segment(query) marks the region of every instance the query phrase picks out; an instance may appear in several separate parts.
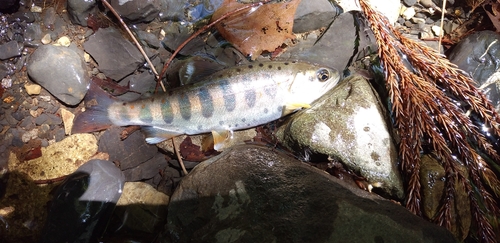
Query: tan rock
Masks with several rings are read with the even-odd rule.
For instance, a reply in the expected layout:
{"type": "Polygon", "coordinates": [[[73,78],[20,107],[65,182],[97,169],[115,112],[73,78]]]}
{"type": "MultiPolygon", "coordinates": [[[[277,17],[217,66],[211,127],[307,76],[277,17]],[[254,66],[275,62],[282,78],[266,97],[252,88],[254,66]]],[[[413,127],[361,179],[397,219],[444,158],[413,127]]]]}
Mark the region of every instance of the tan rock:
{"type": "Polygon", "coordinates": [[[118,202],[115,210],[118,214],[123,216],[125,224],[128,228],[146,232],[153,232],[154,229],[163,226],[166,220],[167,208],[169,201],[169,197],[163,193],[159,192],[150,185],[143,182],[126,182],[124,186],[123,193],[118,202]]]}
{"type": "Polygon", "coordinates": [[[26,90],[26,92],[30,95],[36,95],[40,94],[41,90],[41,86],[37,84],[25,84],[24,86],[26,90]]]}
{"type": "Polygon", "coordinates": [[[41,147],[42,156],[33,160],[23,161],[18,160],[14,153],[11,153],[9,159],[9,171],[14,171],[28,175],[33,180],[43,180],[56,178],[70,174],[76,170],[82,164],[89,160],[89,158],[97,152],[97,140],[93,134],[75,134],[64,139],[45,148],[41,147]]]}
{"type": "Polygon", "coordinates": [[[60,112],[62,120],[64,125],[65,133],[66,135],[70,135],[72,130],[73,122],[75,115],[69,111],[63,108],[60,108],[59,112],[60,112]]]}

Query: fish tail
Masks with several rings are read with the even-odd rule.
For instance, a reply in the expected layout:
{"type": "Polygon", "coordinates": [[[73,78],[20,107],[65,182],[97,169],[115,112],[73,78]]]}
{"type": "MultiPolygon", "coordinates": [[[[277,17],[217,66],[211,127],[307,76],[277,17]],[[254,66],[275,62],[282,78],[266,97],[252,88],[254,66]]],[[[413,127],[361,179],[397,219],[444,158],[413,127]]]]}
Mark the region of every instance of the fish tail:
{"type": "Polygon", "coordinates": [[[90,82],[89,89],[84,99],[85,103],[85,111],[77,115],[73,122],[72,133],[84,133],[102,130],[106,129],[113,124],[109,118],[108,113],[108,107],[118,99],[112,96],[102,89],[96,84],[94,82],[90,82]]]}

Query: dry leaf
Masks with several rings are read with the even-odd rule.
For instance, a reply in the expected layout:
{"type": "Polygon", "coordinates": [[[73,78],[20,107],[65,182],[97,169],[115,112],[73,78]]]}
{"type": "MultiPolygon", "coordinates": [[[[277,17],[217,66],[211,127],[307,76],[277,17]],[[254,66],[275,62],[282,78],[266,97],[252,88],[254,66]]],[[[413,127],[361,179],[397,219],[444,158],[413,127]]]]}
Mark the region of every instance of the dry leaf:
{"type": "MultiPolygon", "coordinates": [[[[263,4],[259,7],[237,13],[226,18],[216,25],[217,29],[225,39],[231,43],[240,51],[244,54],[249,56],[254,60],[264,51],[272,52],[277,48],[283,44],[286,39],[295,37],[292,33],[294,15],[300,0],[291,0],[278,3],[263,4]]],[[[239,3],[234,0],[225,0],[219,9],[212,15],[212,21],[216,20],[223,15],[247,5],[239,3]]]]}

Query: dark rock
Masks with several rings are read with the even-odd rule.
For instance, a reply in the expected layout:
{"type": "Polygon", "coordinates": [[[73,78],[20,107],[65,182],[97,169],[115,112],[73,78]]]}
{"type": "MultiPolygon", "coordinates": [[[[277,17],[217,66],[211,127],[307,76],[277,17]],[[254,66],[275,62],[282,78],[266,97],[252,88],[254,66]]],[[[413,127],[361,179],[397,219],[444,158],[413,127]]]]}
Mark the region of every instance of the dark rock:
{"type": "Polygon", "coordinates": [[[135,181],[146,180],[152,178],[156,175],[160,174],[159,171],[164,169],[168,165],[164,155],[158,152],[154,157],[132,168],[123,171],[124,175],[125,175],[126,181],[135,181]]]}
{"type": "Polygon", "coordinates": [[[121,170],[126,170],[135,167],[152,158],[157,154],[158,150],[156,146],[145,143],[145,137],[139,130],[129,135],[125,140],[121,141],[121,132],[123,129],[119,127],[112,127],[105,132],[99,139],[99,147],[98,151],[108,153],[110,161],[119,162],[121,170]]]}
{"type": "Polygon", "coordinates": [[[56,12],[54,8],[55,7],[49,7],[45,9],[43,15],[43,22],[44,26],[48,29],[54,29],[54,25],[56,20],[56,12]]]}
{"type": "Polygon", "coordinates": [[[47,113],[42,113],[41,115],[35,118],[35,121],[36,125],[40,125],[44,124],[51,125],[57,125],[62,123],[62,119],[59,117],[53,114],[47,113]]]}
{"type": "Polygon", "coordinates": [[[24,42],[25,44],[30,43],[33,45],[36,44],[41,44],[41,40],[43,36],[43,32],[42,32],[40,24],[36,23],[34,23],[27,26],[24,35],[24,42]]]}
{"type": "Polygon", "coordinates": [[[136,32],[140,40],[144,42],[150,47],[156,49],[160,48],[161,47],[161,43],[157,36],[155,34],[148,32],[139,30],[139,31],[136,32]]]}
{"type": "Polygon", "coordinates": [[[186,18],[184,14],[185,13],[184,9],[186,4],[184,0],[159,0],[160,4],[160,11],[158,15],[159,15],[160,21],[175,21],[186,20],[186,18]]]}
{"type": "Polygon", "coordinates": [[[67,3],[67,8],[69,16],[70,19],[72,23],[77,24],[84,26],[87,26],[87,22],[89,15],[95,11],[97,5],[97,1],[95,0],[68,0],[67,3]]]}
{"type": "Polygon", "coordinates": [[[64,129],[60,128],[59,128],[52,132],[54,132],[54,137],[56,142],[62,141],[66,136],[65,133],[64,129]]]}
{"type": "Polygon", "coordinates": [[[255,146],[238,146],[225,151],[220,155],[201,163],[184,178],[171,198],[169,206],[167,227],[169,232],[165,232],[162,242],[389,242],[456,242],[450,232],[443,228],[426,221],[412,214],[402,206],[362,190],[345,185],[342,181],[319,170],[282,154],[273,149],[255,146]]]}
{"type": "Polygon", "coordinates": [[[32,116],[26,116],[19,125],[19,127],[22,127],[26,129],[26,130],[30,130],[34,128],[35,124],[34,119],[32,116]]]}
{"type": "Polygon", "coordinates": [[[481,88],[489,99],[497,108],[500,107],[500,91],[497,84],[500,80],[500,73],[496,71],[500,69],[500,34],[490,31],[478,31],[462,39],[455,47],[452,51],[449,56],[450,61],[457,65],[461,69],[470,75],[477,82],[477,86],[481,88]]]}
{"type": "Polygon", "coordinates": [[[133,72],[144,62],[144,58],[134,45],[127,40],[115,29],[110,27],[111,28],[100,29],[85,42],[84,45],[85,50],[95,59],[99,66],[99,70],[109,77],[115,80],[120,80],[133,72]]]}
{"type": "Polygon", "coordinates": [[[16,41],[10,41],[8,42],[0,45],[0,60],[3,60],[8,59],[14,57],[20,56],[23,48],[23,45],[19,43],[16,41]]]}
{"type": "Polygon", "coordinates": [[[12,14],[8,19],[8,21],[12,23],[15,22],[21,22],[32,23],[35,21],[35,17],[33,13],[29,11],[23,10],[25,11],[18,11],[12,14]]]}
{"type": "Polygon", "coordinates": [[[417,0],[403,0],[403,3],[408,7],[410,7],[416,4],[417,2],[417,0]]]}
{"type": "Polygon", "coordinates": [[[341,73],[348,67],[351,60],[356,60],[358,55],[360,55],[365,49],[376,50],[377,47],[374,41],[373,34],[368,26],[357,18],[357,13],[351,12],[347,12],[338,16],[330,27],[326,31],[319,41],[311,35],[304,40],[299,40],[298,44],[287,49],[279,58],[283,60],[299,60],[314,63],[319,63],[339,70],[341,73]],[[359,42],[355,41],[359,36],[359,42]]]}
{"type": "Polygon", "coordinates": [[[75,47],[68,47],[48,45],[44,45],[36,49],[34,53],[30,57],[27,65],[28,73],[31,78],[47,90],[53,95],[67,105],[76,105],[82,100],[85,95],[89,83],[89,79],[83,59],[83,53],[75,47]]]}
{"type": "Polygon", "coordinates": [[[110,2],[113,8],[119,13],[121,17],[127,20],[135,23],[142,22],[149,22],[158,16],[158,14],[160,11],[160,4],[159,0],[131,0],[125,1],[115,0],[111,0],[110,2]]]}
{"type": "Polygon", "coordinates": [[[293,31],[295,33],[302,33],[307,32],[312,30],[316,30],[330,25],[336,16],[340,14],[332,5],[328,0],[311,0],[307,1],[301,1],[299,5],[295,14],[294,20],[293,31]]]}
{"type": "Polygon", "coordinates": [[[17,12],[17,11],[19,8],[19,0],[0,0],[0,12],[3,13],[7,14],[8,13],[12,13],[17,12]]]}
{"type": "Polygon", "coordinates": [[[97,242],[97,240],[102,234],[106,226],[114,208],[122,192],[124,184],[124,177],[120,170],[114,166],[113,162],[101,160],[92,160],[87,162],[66,178],[56,191],[49,212],[49,216],[42,232],[41,242],[97,242]]]}

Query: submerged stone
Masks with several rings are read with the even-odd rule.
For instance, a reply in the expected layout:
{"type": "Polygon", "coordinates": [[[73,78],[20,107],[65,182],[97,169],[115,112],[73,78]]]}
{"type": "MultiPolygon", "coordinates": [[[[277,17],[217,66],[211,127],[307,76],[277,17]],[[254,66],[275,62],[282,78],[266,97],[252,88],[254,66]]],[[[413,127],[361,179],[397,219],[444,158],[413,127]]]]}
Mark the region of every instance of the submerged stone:
{"type": "Polygon", "coordinates": [[[159,242],[455,242],[453,236],[445,229],[424,220],[412,214],[403,207],[376,195],[347,185],[342,181],[273,149],[251,145],[233,147],[219,155],[196,166],[181,182],[178,188],[172,196],[169,206],[167,229],[160,238],[159,242]]]}

